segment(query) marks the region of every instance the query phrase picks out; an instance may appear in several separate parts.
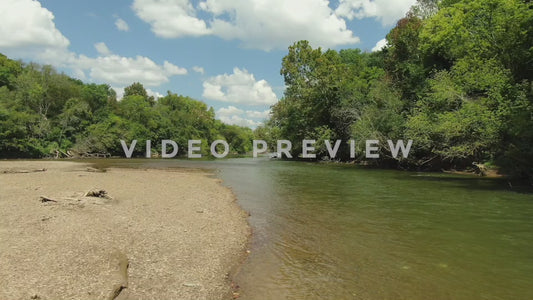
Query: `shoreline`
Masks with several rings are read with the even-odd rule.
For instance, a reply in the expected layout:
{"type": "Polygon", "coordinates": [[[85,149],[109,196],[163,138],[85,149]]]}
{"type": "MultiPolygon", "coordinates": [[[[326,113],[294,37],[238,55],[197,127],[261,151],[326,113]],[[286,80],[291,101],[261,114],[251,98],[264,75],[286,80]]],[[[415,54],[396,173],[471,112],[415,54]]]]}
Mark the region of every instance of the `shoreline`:
{"type": "Polygon", "coordinates": [[[68,161],[0,161],[0,185],[2,192],[0,199],[0,279],[0,298],[14,299],[230,299],[237,295],[232,279],[246,258],[251,235],[248,214],[240,207],[232,190],[222,185],[222,181],[204,170],[172,170],[110,168],[103,172],[91,167],[91,162],[83,163],[68,161]],[[95,197],[84,195],[91,190],[105,190],[107,194],[95,197]]]}
{"type": "MultiPolygon", "coordinates": [[[[444,174],[460,175],[483,178],[502,179],[509,178],[509,174],[500,173],[500,167],[495,167],[485,168],[482,163],[483,171],[477,170],[473,168],[453,169],[455,168],[443,169],[423,169],[419,170],[415,169],[379,166],[372,165],[362,162],[357,162],[353,160],[344,161],[332,160],[318,160],[296,158],[288,159],[271,158],[269,159],[291,162],[302,162],[331,165],[343,165],[356,167],[360,168],[382,170],[394,170],[399,171],[444,174]]],[[[82,163],[92,165],[96,164],[90,160],[100,160],[103,158],[81,158],[76,158],[8,158],[0,159],[0,162],[33,161],[58,161],[82,163]]],[[[106,157],[102,160],[110,159],[115,160],[137,160],[152,159],[154,160],[167,159],[158,157],[147,158],[142,156],[129,158],[125,158],[121,156],[106,157]]],[[[171,159],[187,161],[187,160],[198,161],[213,161],[217,159],[204,157],[202,158],[189,159],[184,156],[180,156],[171,159]]],[[[234,155],[230,154],[223,159],[246,158],[253,158],[249,155],[234,155]]],[[[266,155],[260,155],[259,158],[270,158],[266,155]]],[[[188,170],[195,170],[193,167],[188,170]]],[[[120,167],[112,167],[115,168],[122,168],[120,167]]]]}

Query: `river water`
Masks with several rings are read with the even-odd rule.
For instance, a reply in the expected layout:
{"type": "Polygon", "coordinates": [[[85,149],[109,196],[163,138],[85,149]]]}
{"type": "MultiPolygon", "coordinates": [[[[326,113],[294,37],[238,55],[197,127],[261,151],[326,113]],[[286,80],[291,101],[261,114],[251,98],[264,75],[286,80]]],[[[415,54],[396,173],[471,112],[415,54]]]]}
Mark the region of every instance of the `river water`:
{"type": "Polygon", "coordinates": [[[236,278],[243,299],[533,299],[533,194],[510,192],[503,181],[473,177],[440,174],[361,169],[353,166],[241,158],[212,161],[172,160],[112,160],[102,161],[104,165],[159,168],[196,167],[212,169],[235,193],[241,206],[251,214],[249,219],[254,232],[251,244],[251,253],[236,278]]]}

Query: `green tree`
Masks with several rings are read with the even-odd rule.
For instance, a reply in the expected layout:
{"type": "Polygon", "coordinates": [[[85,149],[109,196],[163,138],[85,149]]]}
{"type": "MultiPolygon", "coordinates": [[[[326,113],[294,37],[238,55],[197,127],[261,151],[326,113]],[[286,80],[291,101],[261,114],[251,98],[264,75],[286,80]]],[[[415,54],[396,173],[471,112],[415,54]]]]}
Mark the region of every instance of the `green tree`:
{"type": "Polygon", "coordinates": [[[10,89],[14,89],[14,82],[16,78],[22,71],[22,63],[9,59],[4,55],[0,53],[0,87],[5,86],[10,89]]]}

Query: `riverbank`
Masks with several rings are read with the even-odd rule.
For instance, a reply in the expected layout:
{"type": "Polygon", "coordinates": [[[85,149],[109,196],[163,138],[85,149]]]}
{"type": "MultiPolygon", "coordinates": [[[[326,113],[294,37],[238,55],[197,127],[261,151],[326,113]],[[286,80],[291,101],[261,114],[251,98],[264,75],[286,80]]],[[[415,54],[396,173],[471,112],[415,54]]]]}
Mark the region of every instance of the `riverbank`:
{"type": "MultiPolygon", "coordinates": [[[[508,178],[510,175],[501,173],[500,168],[495,166],[488,167],[483,164],[474,164],[468,168],[456,169],[452,168],[444,169],[435,169],[421,170],[413,168],[385,167],[374,165],[364,161],[360,162],[352,161],[322,160],[321,160],[316,163],[327,164],[342,164],[351,165],[359,167],[371,169],[388,170],[413,171],[416,171],[428,173],[442,173],[449,174],[470,176],[490,178],[508,178]]],[[[302,159],[296,159],[292,161],[307,161],[302,159]]]]}
{"type": "Polygon", "coordinates": [[[194,170],[109,169],[105,172],[99,172],[82,163],[50,161],[0,161],[0,283],[0,299],[223,299],[231,297],[231,276],[246,254],[246,247],[250,232],[246,214],[238,205],[232,192],[205,172],[194,170]],[[97,191],[91,195],[85,195],[89,191],[97,191]]]}

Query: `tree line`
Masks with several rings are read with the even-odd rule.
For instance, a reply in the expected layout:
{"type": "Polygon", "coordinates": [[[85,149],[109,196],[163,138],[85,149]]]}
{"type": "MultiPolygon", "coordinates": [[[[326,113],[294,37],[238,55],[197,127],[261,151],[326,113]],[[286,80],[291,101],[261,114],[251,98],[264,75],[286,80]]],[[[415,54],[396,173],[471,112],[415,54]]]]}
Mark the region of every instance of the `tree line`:
{"type": "MultiPolygon", "coordinates": [[[[119,140],[155,140],[171,139],[185,146],[188,139],[201,140],[205,146],[211,141],[221,139],[226,140],[231,146],[231,154],[242,154],[251,150],[252,130],[248,128],[224,124],[215,118],[215,111],[202,102],[170,92],[165,96],[158,99],[148,95],[141,83],[135,83],[125,88],[123,98],[118,101],[114,90],[107,84],[85,83],[58,72],[52,67],[12,60],[0,54],[0,158],[31,158],[77,156],[89,154],[125,156],[119,140]]],[[[144,156],[144,150],[139,147],[133,152],[133,156],[144,156]]],[[[161,151],[161,146],[155,143],[152,153],[156,155],[161,151]]],[[[181,146],[178,154],[184,154],[187,150],[181,146]]],[[[210,148],[206,146],[204,151],[207,155],[210,148]]]]}
{"type": "MultiPolygon", "coordinates": [[[[479,164],[499,166],[504,173],[519,177],[533,178],[533,10],[530,1],[510,0],[422,0],[386,35],[387,45],[381,51],[369,53],[358,49],[326,50],[311,47],[307,41],[299,41],[289,47],[288,54],[283,58],[281,71],[286,87],[283,98],[273,106],[270,119],[255,131],[256,136],[271,142],[281,138],[293,141],[293,153],[301,152],[301,140],[314,138],[319,146],[323,140],[355,140],[359,150],[357,160],[367,164],[423,170],[467,169],[479,164]],[[408,158],[391,156],[387,144],[387,139],[413,139],[413,147],[408,158]],[[366,160],[364,156],[365,139],[379,140],[382,146],[379,160],[366,160]]],[[[338,151],[341,159],[349,160],[348,146],[338,151]]],[[[326,148],[317,148],[318,156],[327,156],[326,148]]]]}

